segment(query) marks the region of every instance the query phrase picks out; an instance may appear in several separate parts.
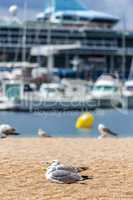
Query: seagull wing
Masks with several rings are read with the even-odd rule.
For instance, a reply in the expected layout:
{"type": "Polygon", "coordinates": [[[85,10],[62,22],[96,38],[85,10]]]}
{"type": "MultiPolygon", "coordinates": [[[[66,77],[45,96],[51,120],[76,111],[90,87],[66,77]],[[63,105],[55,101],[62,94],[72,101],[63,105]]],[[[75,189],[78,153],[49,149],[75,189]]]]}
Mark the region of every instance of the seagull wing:
{"type": "Polygon", "coordinates": [[[65,170],[76,173],[84,171],[88,169],[87,167],[76,167],[68,166],[60,165],[56,167],[58,168],[57,169],[61,170],[65,170]]]}
{"type": "Polygon", "coordinates": [[[110,135],[117,137],[118,135],[118,134],[113,132],[109,129],[107,128],[103,128],[103,131],[110,135]]]}
{"type": "Polygon", "coordinates": [[[77,167],[78,172],[80,172],[85,171],[89,169],[88,167],[77,167]]]}
{"type": "Polygon", "coordinates": [[[60,165],[55,168],[58,170],[63,170],[72,172],[77,173],[79,171],[77,169],[71,166],[68,166],[60,165]]]}
{"type": "Polygon", "coordinates": [[[43,130],[41,129],[38,130],[38,135],[42,137],[52,137],[50,135],[43,130]]]}
{"type": "Polygon", "coordinates": [[[51,176],[51,180],[55,181],[53,182],[68,183],[74,183],[74,182],[83,180],[83,179],[78,173],[74,173],[66,170],[56,170],[52,172],[51,176]]]}

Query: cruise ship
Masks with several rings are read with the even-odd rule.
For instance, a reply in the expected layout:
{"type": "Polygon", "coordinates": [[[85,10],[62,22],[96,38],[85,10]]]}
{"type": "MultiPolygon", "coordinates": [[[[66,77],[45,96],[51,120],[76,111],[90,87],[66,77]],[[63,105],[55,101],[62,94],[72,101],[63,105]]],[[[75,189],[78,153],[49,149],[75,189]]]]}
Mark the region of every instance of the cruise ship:
{"type": "Polygon", "coordinates": [[[21,61],[33,63],[38,63],[40,67],[48,67],[53,70],[53,68],[67,68],[76,70],[84,73],[79,73],[79,76],[83,75],[87,79],[91,78],[95,80],[99,76],[103,73],[118,72],[121,78],[127,78],[133,70],[132,58],[133,52],[133,32],[125,30],[118,30],[116,27],[120,20],[118,17],[110,14],[88,9],[82,4],[82,5],[76,0],[54,0],[50,0],[45,2],[45,6],[43,12],[38,13],[35,20],[22,20],[17,17],[16,13],[9,18],[4,16],[0,18],[0,62],[3,63],[21,62],[21,61]]]}

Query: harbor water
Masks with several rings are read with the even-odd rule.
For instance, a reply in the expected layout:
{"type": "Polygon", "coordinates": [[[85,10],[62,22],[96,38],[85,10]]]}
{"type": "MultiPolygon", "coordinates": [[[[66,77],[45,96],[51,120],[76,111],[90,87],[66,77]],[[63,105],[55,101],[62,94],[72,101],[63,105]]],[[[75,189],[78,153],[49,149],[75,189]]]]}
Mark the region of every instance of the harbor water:
{"type": "Polygon", "coordinates": [[[54,137],[97,137],[98,135],[97,126],[100,122],[101,123],[105,124],[108,128],[112,129],[114,132],[119,133],[120,138],[121,137],[133,137],[133,111],[131,110],[127,111],[117,110],[97,110],[93,112],[90,112],[94,115],[95,119],[94,125],[92,130],[91,131],[77,130],[75,126],[76,119],[80,116],[81,112],[48,112],[36,113],[38,112],[30,113],[26,113],[4,112],[0,112],[0,123],[7,123],[15,127],[20,134],[21,134],[20,137],[37,137],[37,132],[39,127],[43,129],[50,135],[54,137]]]}

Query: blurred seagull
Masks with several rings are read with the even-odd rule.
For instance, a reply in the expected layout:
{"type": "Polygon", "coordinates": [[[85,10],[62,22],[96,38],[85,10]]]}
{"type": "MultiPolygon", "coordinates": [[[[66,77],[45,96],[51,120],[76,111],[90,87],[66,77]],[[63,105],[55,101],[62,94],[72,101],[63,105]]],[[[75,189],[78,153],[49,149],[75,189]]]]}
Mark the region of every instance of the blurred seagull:
{"type": "Polygon", "coordinates": [[[109,129],[104,126],[103,124],[99,124],[98,126],[98,130],[100,133],[101,135],[97,138],[99,139],[106,138],[111,136],[116,137],[118,136],[118,134],[113,132],[109,129]]]}
{"type": "Polygon", "coordinates": [[[38,133],[37,133],[39,137],[51,137],[51,136],[47,134],[44,130],[40,129],[38,129],[38,133]]]}
{"type": "Polygon", "coordinates": [[[12,127],[8,124],[1,124],[0,127],[0,133],[6,135],[6,136],[11,135],[17,135],[16,130],[16,129],[12,127]]]}
{"type": "Polygon", "coordinates": [[[77,172],[76,168],[74,168],[62,165],[60,163],[58,160],[54,160],[56,161],[52,161],[54,162],[49,166],[45,175],[46,179],[51,181],[52,182],[68,184],[77,182],[78,181],[88,180],[87,179],[89,178],[86,176],[82,176],[77,172]]]}

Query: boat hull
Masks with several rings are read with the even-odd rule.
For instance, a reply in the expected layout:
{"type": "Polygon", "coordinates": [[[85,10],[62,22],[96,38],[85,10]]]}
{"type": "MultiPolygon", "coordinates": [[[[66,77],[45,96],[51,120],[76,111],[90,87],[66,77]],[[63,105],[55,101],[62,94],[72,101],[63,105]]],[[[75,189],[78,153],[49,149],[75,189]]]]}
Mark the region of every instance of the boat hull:
{"type": "Polygon", "coordinates": [[[123,107],[129,109],[133,109],[133,96],[124,96],[123,99],[123,107]]]}
{"type": "Polygon", "coordinates": [[[115,109],[117,107],[121,107],[122,105],[122,101],[120,99],[112,98],[95,98],[94,100],[95,102],[96,100],[97,108],[101,108],[105,109],[108,108],[106,109],[110,108],[114,108],[115,109]]]}

